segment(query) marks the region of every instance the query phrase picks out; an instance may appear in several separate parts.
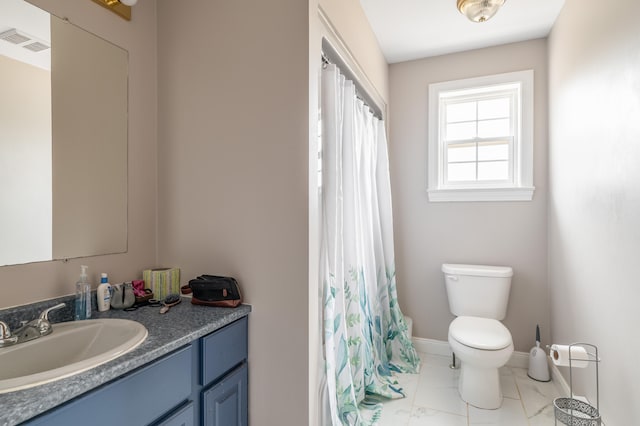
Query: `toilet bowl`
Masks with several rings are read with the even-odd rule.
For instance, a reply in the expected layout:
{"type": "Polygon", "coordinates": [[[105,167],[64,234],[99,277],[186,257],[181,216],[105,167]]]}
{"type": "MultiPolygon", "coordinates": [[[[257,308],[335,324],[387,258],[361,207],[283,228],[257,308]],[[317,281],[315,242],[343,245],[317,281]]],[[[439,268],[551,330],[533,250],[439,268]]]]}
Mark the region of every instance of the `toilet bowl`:
{"type": "Polygon", "coordinates": [[[511,334],[507,328],[500,322],[506,315],[513,271],[510,267],[455,264],[442,264],[442,270],[445,276],[446,288],[451,312],[457,316],[449,326],[448,341],[453,352],[461,362],[461,369],[458,387],[462,399],[473,406],[484,409],[496,409],[500,407],[503,399],[500,385],[499,368],[506,364],[514,350],[511,334]]]}
{"type": "Polygon", "coordinates": [[[506,327],[497,320],[477,317],[462,316],[456,318],[450,325],[449,330],[448,341],[453,351],[461,362],[461,369],[458,388],[461,396],[464,401],[476,407],[486,409],[496,409],[501,406],[503,398],[500,385],[499,368],[505,365],[514,351],[511,335],[506,327]]]}

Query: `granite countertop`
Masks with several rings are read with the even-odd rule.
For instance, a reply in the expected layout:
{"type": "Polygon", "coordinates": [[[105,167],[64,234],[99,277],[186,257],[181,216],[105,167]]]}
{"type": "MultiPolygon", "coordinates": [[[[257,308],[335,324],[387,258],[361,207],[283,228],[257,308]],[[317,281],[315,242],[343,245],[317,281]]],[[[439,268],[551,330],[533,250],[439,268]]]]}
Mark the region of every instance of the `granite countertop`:
{"type": "MultiPolygon", "coordinates": [[[[4,394],[0,394],[0,425],[6,426],[18,424],[121,376],[228,324],[249,314],[252,308],[248,305],[242,305],[237,308],[220,308],[192,305],[189,298],[182,297],[182,303],[174,306],[164,315],[159,314],[159,307],[143,307],[135,311],[111,310],[103,313],[94,311],[91,319],[104,318],[120,318],[134,320],[144,325],[148,331],[148,336],[142,344],[132,351],[113,360],[84,372],[49,383],[27,389],[4,394]]],[[[46,306],[53,306],[56,302],[52,301],[46,306]]],[[[10,366],[0,366],[0,368],[10,368],[10,366]]]]}

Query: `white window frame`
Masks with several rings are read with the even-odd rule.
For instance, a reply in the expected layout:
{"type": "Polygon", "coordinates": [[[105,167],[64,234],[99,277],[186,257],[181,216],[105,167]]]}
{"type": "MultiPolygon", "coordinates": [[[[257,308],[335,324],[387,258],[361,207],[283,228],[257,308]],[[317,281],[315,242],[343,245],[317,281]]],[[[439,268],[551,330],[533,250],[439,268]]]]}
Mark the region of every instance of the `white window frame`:
{"type": "Polygon", "coordinates": [[[534,75],[533,70],[521,71],[432,84],[429,85],[428,193],[429,201],[442,202],[453,201],[532,201],[534,191],[533,180],[533,114],[534,106],[533,83],[534,75]],[[510,181],[480,181],[447,183],[446,178],[446,153],[444,137],[442,138],[444,121],[442,112],[443,102],[452,91],[461,95],[468,92],[470,98],[480,98],[489,93],[498,93],[505,85],[514,85],[519,88],[513,108],[515,129],[512,143],[510,145],[510,181]]]}

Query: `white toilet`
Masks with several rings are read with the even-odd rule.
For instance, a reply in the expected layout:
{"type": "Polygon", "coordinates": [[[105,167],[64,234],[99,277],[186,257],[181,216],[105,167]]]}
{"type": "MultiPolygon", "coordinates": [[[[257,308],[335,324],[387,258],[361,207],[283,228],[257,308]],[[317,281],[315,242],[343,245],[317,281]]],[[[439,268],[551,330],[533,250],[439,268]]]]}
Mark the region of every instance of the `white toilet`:
{"type": "Polygon", "coordinates": [[[511,267],[455,264],[442,264],[442,270],[445,276],[446,288],[451,312],[458,317],[449,325],[448,341],[454,353],[461,361],[461,369],[458,388],[463,400],[476,407],[486,409],[498,409],[503,402],[498,369],[506,364],[514,350],[511,334],[507,328],[500,322],[506,315],[513,271],[511,267]]]}

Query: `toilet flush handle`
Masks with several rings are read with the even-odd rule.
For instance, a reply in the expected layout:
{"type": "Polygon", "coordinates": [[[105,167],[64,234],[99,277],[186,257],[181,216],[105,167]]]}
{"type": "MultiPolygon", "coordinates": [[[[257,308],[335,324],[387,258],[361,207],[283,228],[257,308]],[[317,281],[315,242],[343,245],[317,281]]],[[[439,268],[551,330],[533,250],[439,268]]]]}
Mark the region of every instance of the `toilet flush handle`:
{"type": "Polygon", "coordinates": [[[447,275],[447,278],[451,280],[452,281],[457,281],[459,280],[458,276],[454,275],[447,275]]]}

